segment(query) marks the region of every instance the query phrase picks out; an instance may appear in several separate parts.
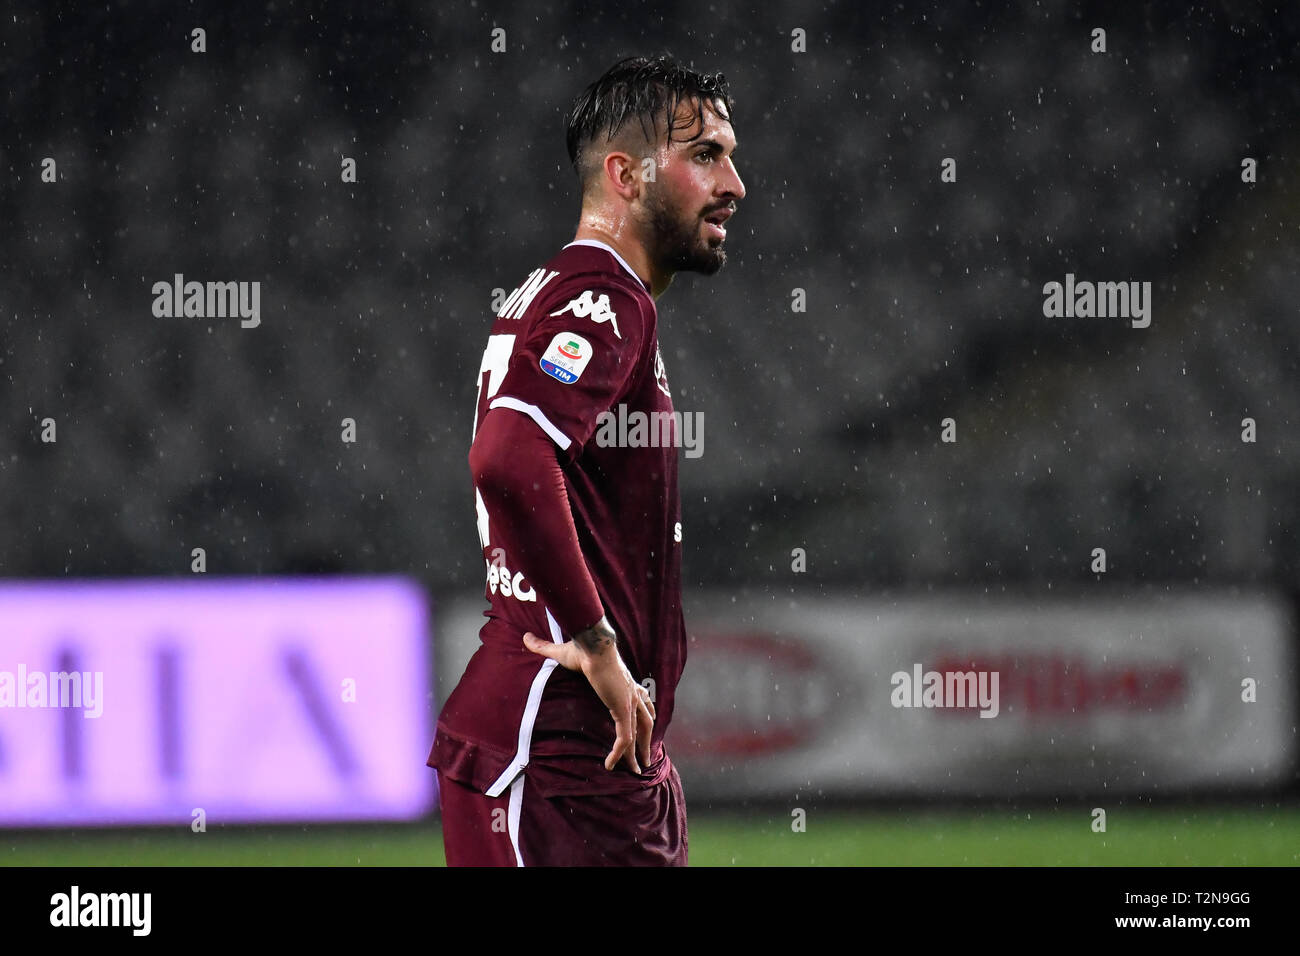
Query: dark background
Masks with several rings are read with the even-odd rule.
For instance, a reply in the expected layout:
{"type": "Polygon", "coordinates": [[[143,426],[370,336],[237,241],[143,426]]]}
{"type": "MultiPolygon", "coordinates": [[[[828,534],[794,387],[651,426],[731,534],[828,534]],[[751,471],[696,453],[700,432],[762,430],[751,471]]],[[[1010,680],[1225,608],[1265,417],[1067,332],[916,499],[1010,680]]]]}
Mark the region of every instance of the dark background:
{"type": "Polygon", "coordinates": [[[661,345],[679,410],[705,413],[704,457],[682,461],[686,586],[1041,589],[1237,585],[1295,589],[1300,538],[1298,162],[1297,10],[1290,4],[1235,14],[1217,5],[1128,5],[1122,14],[1080,15],[1073,3],[880,7],[794,2],[778,6],[694,2],[600,8],[576,2],[517,5],[89,4],[7,11],[0,24],[3,265],[0,269],[0,573],[9,578],[189,574],[192,547],[207,549],[209,574],[386,571],[414,574],[438,596],[479,594],[483,581],[465,456],[494,288],[508,291],[573,237],[579,205],[562,135],[570,100],[620,56],[663,51],[731,80],[746,197],[728,228],[729,265],[712,279],[682,274],[659,303],[661,345]],[[237,319],[154,318],[152,284],[180,272],[189,280],[262,282],[262,325],[244,330],[237,319]],[[1150,329],[1116,318],[1045,319],[1042,286],[1069,273],[1091,281],[1151,281],[1154,303],[1150,329]],[[1104,580],[1088,571],[1092,547],[1108,551],[1104,580]],[[359,182],[340,183],[341,157],[356,158],[359,182]],[[790,573],[794,547],[808,549],[808,574],[790,573]],[[1090,52],[1092,28],[1106,28],[1108,53],[1090,52]],[[958,442],[939,442],[942,418],[957,420],[958,442]],[[939,181],[942,158],[957,159],[957,183],[939,181]],[[190,52],[191,28],[207,30],[207,53],[190,52]],[[1241,182],[1242,158],[1258,160],[1258,183],[1241,182]],[[45,156],[57,159],[58,183],[39,181],[45,156]],[[357,420],[358,443],[341,443],[342,418],[357,420]],[[1257,419],[1258,443],[1240,441],[1244,416],[1257,419]],[[41,443],[40,421],[56,420],[58,443],[41,443]],[[807,290],[807,313],[791,312],[792,289],[807,290]],[[505,28],[507,52],[491,53],[492,28],[505,28]],[[807,53],[791,52],[793,28],[807,31],[807,53]]]}

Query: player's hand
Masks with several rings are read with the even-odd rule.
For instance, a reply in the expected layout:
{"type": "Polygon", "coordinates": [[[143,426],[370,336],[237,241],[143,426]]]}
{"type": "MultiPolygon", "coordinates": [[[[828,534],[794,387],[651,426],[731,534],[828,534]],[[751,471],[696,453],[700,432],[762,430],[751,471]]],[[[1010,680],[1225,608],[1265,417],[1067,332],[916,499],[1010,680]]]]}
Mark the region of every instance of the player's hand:
{"type": "Polygon", "coordinates": [[[618,652],[613,630],[603,618],[597,625],[561,644],[541,639],[531,632],[524,635],[524,644],[532,652],[554,660],[567,669],[582,672],[610,712],[615,724],[616,737],[613,747],[605,761],[605,770],[613,770],[621,758],[636,774],[642,772],[636,756],[639,751],[643,763],[648,764],[655,711],[646,688],[635,682],[618,652]]]}

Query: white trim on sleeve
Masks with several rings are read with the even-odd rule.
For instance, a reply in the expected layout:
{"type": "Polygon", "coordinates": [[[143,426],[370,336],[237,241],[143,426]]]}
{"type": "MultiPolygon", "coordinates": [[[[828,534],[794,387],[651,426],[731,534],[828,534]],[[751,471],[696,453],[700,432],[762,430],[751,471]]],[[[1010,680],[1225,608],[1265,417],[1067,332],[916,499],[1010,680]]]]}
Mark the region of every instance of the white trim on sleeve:
{"type": "Polygon", "coordinates": [[[500,396],[493,399],[489,405],[489,410],[498,407],[504,407],[513,409],[527,415],[534,420],[561,450],[567,451],[572,443],[571,439],[553,424],[541,409],[536,406],[510,396],[500,396]]]}

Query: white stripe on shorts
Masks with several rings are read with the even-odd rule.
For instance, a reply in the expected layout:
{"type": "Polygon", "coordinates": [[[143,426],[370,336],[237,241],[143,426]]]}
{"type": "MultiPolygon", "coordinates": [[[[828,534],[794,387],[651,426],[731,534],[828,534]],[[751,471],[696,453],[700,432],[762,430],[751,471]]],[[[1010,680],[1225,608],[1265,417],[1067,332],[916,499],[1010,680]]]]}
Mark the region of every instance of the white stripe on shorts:
{"type": "MultiPolygon", "coordinates": [[[[530,756],[531,736],[545,685],[552,672],[559,663],[551,658],[545,658],[539,671],[532,682],[518,733],[516,754],[514,759],[485,793],[491,797],[500,796],[527,765],[530,756]]],[[[548,609],[544,608],[553,643],[564,643],[563,635],[557,622],[548,609]]]]}
{"type": "Polygon", "coordinates": [[[518,867],[525,866],[522,856],[519,841],[519,831],[523,794],[526,776],[525,774],[519,774],[511,784],[507,822],[509,835],[515,855],[518,867]]]}

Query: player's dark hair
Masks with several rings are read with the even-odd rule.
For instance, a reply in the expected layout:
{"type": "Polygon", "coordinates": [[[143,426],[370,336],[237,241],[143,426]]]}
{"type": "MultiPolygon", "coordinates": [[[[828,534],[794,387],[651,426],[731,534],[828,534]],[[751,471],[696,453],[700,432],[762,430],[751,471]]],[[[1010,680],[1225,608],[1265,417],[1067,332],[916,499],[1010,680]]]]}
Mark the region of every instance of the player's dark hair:
{"type": "Polygon", "coordinates": [[[576,98],[568,114],[566,125],[566,142],[569,158],[581,179],[582,152],[603,133],[607,142],[612,141],[632,118],[638,119],[648,140],[654,141],[657,118],[664,116],[669,124],[668,137],[671,142],[674,130],[690,128],[693,123],[703,124],[704,101],[719,101],[726,109],[727,116],[731,117],[732,103],[729,87],[723,73],[703,74],[685,67],[665,53],[651,58],[637,56],[623,59],[611,67],[576,98]],[[681,102],[697,100],[695,115],[685,123],[676,118],[681,102]]]}

